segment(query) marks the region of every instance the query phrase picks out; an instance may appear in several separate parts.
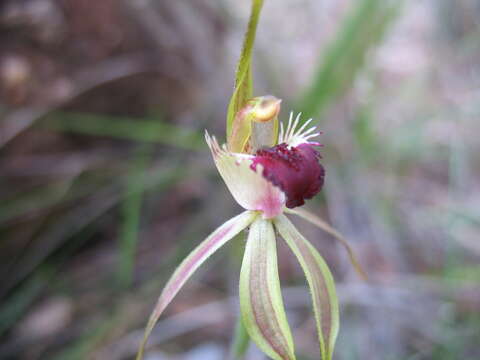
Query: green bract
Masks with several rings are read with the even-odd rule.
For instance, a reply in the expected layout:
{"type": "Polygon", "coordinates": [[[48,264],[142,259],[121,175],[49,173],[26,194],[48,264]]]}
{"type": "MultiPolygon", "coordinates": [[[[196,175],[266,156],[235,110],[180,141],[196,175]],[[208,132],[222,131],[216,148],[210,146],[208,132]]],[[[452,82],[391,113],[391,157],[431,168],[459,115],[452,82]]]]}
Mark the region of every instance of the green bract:
{"type": "Polygon", "coordinates": [[[245,36],[241,54],[237,67],[234,90],[228,107],[226,129],[227,139],[230,137],[232,130],[234,119],[236,115],[239,111],[253,95],[253,84],[251,68],[251,59],[255,36],[261,10],[263,6],[263,0],[252,0],[252,8],[250,18],[245,36]]]}

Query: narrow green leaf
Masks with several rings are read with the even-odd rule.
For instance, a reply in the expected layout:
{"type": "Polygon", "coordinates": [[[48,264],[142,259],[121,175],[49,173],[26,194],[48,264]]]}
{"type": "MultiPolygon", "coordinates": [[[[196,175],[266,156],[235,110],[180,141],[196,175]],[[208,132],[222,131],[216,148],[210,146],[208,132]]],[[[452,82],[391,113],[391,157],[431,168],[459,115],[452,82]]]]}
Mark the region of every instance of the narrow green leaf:
{"type": "Polygon", "coordinates": [[[112,116],[84,113],[55,112],[47,116],[39,125],[52,130],[75,133],[94,136],[105,136],[134,141],[150,143],[159,143],[183,149],[197,151],[205,149],[203,139],[194,129],[166,123],[157,118],[153,119],[149,118],[135,118],[112,116]]]}
{"type": "MultiPolygon", "coordinates": [[[[241,317],[239,317],[236,325],[234,333],[234,337],[230,347],[229,355],[228,360],[239,360],[243,359],[245,354],[248,349],[250,342],[250,338],[244,325],[241,317]]],[[[236,260],[236,256],[234,260],[236,260]]]]}
{"type": "Polygon", "coordinates": [[[357,2],[355,7],[346,19],[337,38],[331,43],[322,59],[312,83],[300,100],[299,107],[302,111],[305,119],[321,115],[321,113],[333,99],[341,95],[350,86],[358,72],[362,67],[368,51],[379,42],[397,13],[403,1],[375,0],[362,0],[357,2]]]}
{"type": "Polygon", "coordinates": [[[124,289],[128,288],[132,284],[135,261],[135,254],[137,246],[144,192],[143,184],[146,180],[141,178],[146,176],[152,148],[150,144],[144,144],[140,148],[135,151],[135,158],[132,162],[130,173],[127,179],[125,189],[125,197],[122,206],[122,214],[123,218],[119,244],[119,260],[117,272],[117,278],[120,287],[124,289]]]}
{"type": "Polygon", "coordinates": [[[298,231],[285,215],[280,215],[274,221],[274,225],[298,259],[303,270],[306,276],[311,293],[320,346],[321,356],[323,360],[331,360],[336,339],[339,327],[339,311],[338,300],[336,294],[334,280],[326,263],[318,252],[298,231]]]}
{"type": "Polygon", "coordinates": [[[358,261],[352,248],[348,242],[343,236],[343,235],[336,230],[325,221],[319,217],[301,208],[293,209],[287,209],[286,212],[292,214],[296,215],[318,227],[324,231],[329,234],[337,240],[343,245],[347,252],[350,260],[353,266],[357,272],[364,280],[368,280],[368,276],[358,261]]]}
{"type": "Polygon", "coordinates": [[[252,6],[248,25],[244,40],[242,49],[237,67],[235,82],[234,91],[229,104],[227,114],[227,122],[226,126],[227,130],[227,140],[231,134],[233,121],[237,113],[245,104],[247,100],[253,96],[253,84],[251,66],[251,55],[255,39],[256,31],[260,14],[263,4],[263,0],[252,0],[252,6]]]}
{"type": "Polygon", "coordinates": [[[246,211],[241,214],[233,218],[226,222],[217,229],[189,254],[178,267],[167,283],[160,296],[147,324],[142,342],[139,348],[136,359],[139,360],[143,358],[144,349],[149,336],[163,311],[175,296],[185,283],[205,260],[228,241],[252,223],[257,216],[257,212],[246,211]]]}
{"type": "Polygon", "coordinates": [[[51,279],[53,273],[52,269],[41,266],[37,272],[37,273],[13,291],[11,296],[5,300],[4,300],[0,309],[0,336],[4,336],[7,331],[17,324],[17,323],[27,312],[29,308],[46,287],[51,279]]]}
{"type": "Polygon", "coordinates": [[[282,360],[295,359],[293,340],[286,316],[282,299],[279,280],[275,236],[272,221],[258,218],[253,223],[250,229],[240,275],[240,303],[242,319],[246,329],[252,340],[270,357],[275,360],[282,360]]]}

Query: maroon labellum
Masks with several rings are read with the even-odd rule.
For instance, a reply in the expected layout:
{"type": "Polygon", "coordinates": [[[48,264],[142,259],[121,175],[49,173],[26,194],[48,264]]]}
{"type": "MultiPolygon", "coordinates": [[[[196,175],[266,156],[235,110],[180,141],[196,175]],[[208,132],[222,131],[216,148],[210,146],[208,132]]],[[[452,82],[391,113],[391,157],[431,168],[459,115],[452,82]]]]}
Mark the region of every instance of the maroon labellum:
{"type": "Polygon", "coordinates": [[[310,143],[306,142],[295,147],[289,147],[286,143],[282,143],[273,147],[258,150],[251,165],[252,170],[256,170],[257,164],[263,165],[263,176],[273,184],[278,187],[284,192],[287,199],[286,204],[287,208],[292,208],[303,205],[306,199],[312,198],[321,190],[324,183],[325,171],[319,161],[321,157],[319,153],[314,147],[317,143],[310,143]]]}

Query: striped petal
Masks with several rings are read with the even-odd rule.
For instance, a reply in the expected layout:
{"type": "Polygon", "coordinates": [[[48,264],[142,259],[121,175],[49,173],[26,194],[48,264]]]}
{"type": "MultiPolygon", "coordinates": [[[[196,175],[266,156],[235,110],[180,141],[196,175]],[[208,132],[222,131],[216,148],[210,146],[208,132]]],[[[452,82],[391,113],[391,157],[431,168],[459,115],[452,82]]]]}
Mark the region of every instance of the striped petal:
{"type": "Polygon", "coordinates": [[[327,233],[339,241],[346,250],[350,260],[354,268],[357,272],[364,280],[368,280],[368,276],[359,263],[352,248],[345,238],[336,230],[325,221],[316,215],[309,212],[301,208],[294,209],[286,209],[285,212],[296,215],[311,223],[327,233]]]}
{"type": "Polygon", "coordinates": [[[339,311],[338,304],[333,277],[326,263],[316,249],[303,237],[289,220],[284,215],[280,215],[274,221],[274,225],[298,259],[307,279],[311,292],[314,312],[318,333],[320,346],[321,356],[323,360],[331,360],[336,339],[339,327],[339,311]]]}
{"type": "Polygon", "coordinates": [[[261,350],[274,360],[284,360],[295,359],[293,340],[286,316],[281,295],[277,264],[276,242],[272,222],[258,217],[252,225],[250,229],[240,275],[240,304],[243,323],[252,340],[256,343],[261,350]]]}
{"type": "Polygon", "coordinates": [[[252,223],[257,216],[255,212],[247,211],[226,222],[218,228],[198,246],[182,262],[178,267],[167,283],[160,296],[147,324],[142,342],[139,349],[136,359],[138,360],[142,359],[145,346],[149,336],[160,316],[164,310],[185,283],[201,264],[211,255],[228,241],[252,223]]]}
{"type": "Polygon", "coordinates": [[[285,204],[285,195],[278,187],[274,185],[263,176],[263,166],[259,164],[252,169],[253,155],[234,153],[229,152],[225,147],[220,147],[215,138],[209,136],[207,132],[205,136],[218,170],[232,195],[240,206],[248,210],[252,210],[261,211],[264,218],[272,218],[281,213],[285,204]]]}

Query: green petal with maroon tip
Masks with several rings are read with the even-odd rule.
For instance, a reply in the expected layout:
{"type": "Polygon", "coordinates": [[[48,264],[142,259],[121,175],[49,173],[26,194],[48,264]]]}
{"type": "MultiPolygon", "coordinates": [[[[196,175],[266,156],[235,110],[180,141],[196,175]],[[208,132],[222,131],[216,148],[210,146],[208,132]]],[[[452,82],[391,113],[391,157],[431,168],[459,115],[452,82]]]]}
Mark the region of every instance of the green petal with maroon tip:
{"type": "Polygon", "coordinates": [[[253,223],[250,229],[240,275],[240,303],[242,320],[247,331],[251,338],[264,353],[274,360],[295,360],[294,347],[291,332],[287,320],[281,294],[278,272],[277,256],[275,235],[272,222],[259,217],[253,223]]]}
{"type": "Polygon", "coordinates": [[[258,213],[250,211],[246,211],[241,214],[233,218],[226,222],[218,228],[190,253],[188,257],[183,260],[171,277],[163,290],[151,315],[147,324],[142,342],[138,351],[136,359],[139,360],[143,358],[144,349],[149,336],[162,313],[185,283],[204,261],[217,250],[226,243],[251,224],[258,215],[258,213]]]}
{"type": "Polygon", "coordinates": [[[310,289],[320,345],[321,358],[324,360],[331,360],[336,339],[338,334],[339,326],[339,307],[333,277],[326,263],[318,252],[298,231],[285,215],[281,215],[274,219],[274,223],[275,227],[296,256],[305,274],[310,289]]]}

